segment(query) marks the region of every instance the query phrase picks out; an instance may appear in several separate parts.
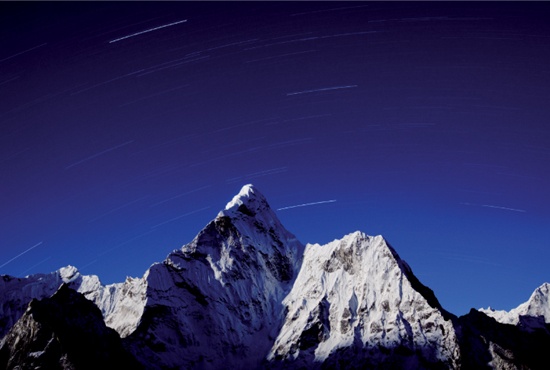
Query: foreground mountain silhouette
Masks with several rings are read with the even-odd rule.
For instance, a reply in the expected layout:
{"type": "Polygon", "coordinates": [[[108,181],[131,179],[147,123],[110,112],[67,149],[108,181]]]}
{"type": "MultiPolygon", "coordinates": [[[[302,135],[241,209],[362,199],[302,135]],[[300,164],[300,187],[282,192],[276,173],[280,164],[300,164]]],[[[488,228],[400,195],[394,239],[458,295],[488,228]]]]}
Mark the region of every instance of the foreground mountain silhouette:
{"type": "Polygon", "coordinates": [[[25,278],[3,276],[0,280],[0,366],[12,369],[29,364],[36,368],[78,369],[88,366],[81,358],[94,357],[110,364],[101,367],[120,368],[118,360],[126,358],[126,368],[169,369],[274,368],[432,368],[440,369],[501,368],[548,368],[545,350],[550,349],[550,327],[548,323],[548,289],[538,288],[535,302],[506,316],[503,312],[495,315],[496,319],[476,309],[459,318],[443,309],[433,292],[417,279],[410,268],[384,238],[355,232],[325,245],[302,245],[280,222],[262,194],[253,185],[246,185],[208,225],[188,244],[170,253],[163,262],[153,264],[142,277],[104,287],[96,276],[83,276],[71,265],[50,274],[31,275],[25,278]],[[106,334],[115,345],[104,347],[92,346],[84,336],[71,341],[71,352],[62,344],[54,351],[49,340],[35,340],[57,335],[57,327],[83,331],[99,338],[106,334]],[[37,307],[52,307],[65,314],[51,316],[35,313],[37,307]],[[519,317],[514,323],[498,322],[513,316],[519,317]],[[75,321],[73,317],[99,317],[99,319],[75,321]],[[58,299],[72,291],[72,300],[58,299]],[[90,314],[90,306],[97,310],[97,315],[90,314]],[[70,304],[82,300],[91,304],[70,304]]]}
{"type": "Polygon", "coordinates": [[[34,299],[30,302],[26,311],[3,339],[0,351],[0,368],[11,369],[97,369],[134,368],[138,369],[142,367],[131,355],[124,350],[120,337],[114,330],[106,327],[99,309],[91,302],[78,293],[63,284],[51,298],[45,298],[39,301],[34,299]]]}

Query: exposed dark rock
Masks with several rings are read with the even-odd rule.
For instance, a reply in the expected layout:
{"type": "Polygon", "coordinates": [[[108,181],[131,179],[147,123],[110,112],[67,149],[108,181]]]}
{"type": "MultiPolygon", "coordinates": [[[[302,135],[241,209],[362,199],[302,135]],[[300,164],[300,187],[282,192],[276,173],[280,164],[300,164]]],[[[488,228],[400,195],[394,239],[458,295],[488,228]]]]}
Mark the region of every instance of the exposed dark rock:
{"type": "Polygon", "coordinates": [[[548,352],[550,348],[550,324],[541,323],[539,328],[530,327],[524,331],[521,326],[503,324],[472,308],[468,314],[458,318],[456,328],[461,350],[461,367],[467,369],[515,368],[520,369],[548,369],[548,352]]]}
{"type": "Polygon", "coordinates": [[[62,285],[58,291],[50,298],[31,301],[25,313],[5,336],[0,345],[0,368],[7,369],[98,369],[141,369],[141,365],[129,354],[124,349],[120,338],[114,330],[106,327],[99,309],[80,294],[71,289],[66,285],[62,285]]]}

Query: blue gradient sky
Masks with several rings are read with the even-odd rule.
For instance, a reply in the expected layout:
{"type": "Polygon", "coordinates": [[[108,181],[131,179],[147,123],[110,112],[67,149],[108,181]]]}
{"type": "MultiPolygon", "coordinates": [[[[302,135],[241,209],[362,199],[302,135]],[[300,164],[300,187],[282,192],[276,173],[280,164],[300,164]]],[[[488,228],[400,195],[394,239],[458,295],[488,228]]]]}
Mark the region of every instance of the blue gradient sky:
{"type": "Polygon", "coordinates": [[[87,274],[97,274],[104,283],[122,282],[126,276],[141,276],[150,265],[191,240],[246,183],[254,183],[276,209],[307,203],[329,202],[277,211],[283,224],[303,242],[325,243],[356,230],[384,235],[447,309],[461,315],[473,307],[511,308],[526,300],[535,288],[550,279],[548,265],[550,258],[550,107],[550,3],[372,3],[92,3],[0,3],[0,273],[18,276],[52,271],[71,263],[87,274]]]}

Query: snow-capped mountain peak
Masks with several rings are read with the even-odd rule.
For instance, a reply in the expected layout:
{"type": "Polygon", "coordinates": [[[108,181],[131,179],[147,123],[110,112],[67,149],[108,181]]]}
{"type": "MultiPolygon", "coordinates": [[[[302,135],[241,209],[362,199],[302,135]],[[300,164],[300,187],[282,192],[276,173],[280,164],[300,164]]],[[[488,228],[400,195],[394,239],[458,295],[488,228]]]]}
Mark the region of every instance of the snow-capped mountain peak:
{"type": "Polygon", "coordinates": [[[275,232],[282,232],[286,236],[290,236],[278,219],[276,215],[269,205],[267,200],[260,191],[250,184],[242,187],[239,193],[226,205],[225,209],[219,212],[216,219],[227,217],[231,219],[233,224],[246,235],[251,236],[255,234],[268,232],[272,234],[275,232]],[[254,229],[250,229],[251,225],[254,229]]]}
{"type": "Polygon", "coordinates": [[[361,353],[363,364],[375,365],[389,361],[404,366],[411,363],[407,352],[419,352],[424,361],[434,364],[445,364],[450,367],[457,362],[458,344],[454,334],[453,325],[439,305],[427,292],[432,292],[419,283],[408,266],[387,243],[382,236],[369,236],[361,232],[355,232],[325,245],[307,244],[303,264],[292,290],[283,302],[287,308],[287,318],[268,357],[272,361],[282,361],[293,367],[310,367],[317,363],[323,363],[329,367],[344,364],[352,365],[357,353],[361,353]],[[388,348],[388,353],[380,358],[379,347],[388,348]]]}
{"type": "Polygon", "coordinates": [[[143,343],[136,354],[149,368],[196,367],[218,368],[225,367],[257,367],[267,354],[280,325],[283,312],[282,300],[289,290],[298,272],[304,247],[280,222],[262,194],[251,185],[246,185],[209,224],[189,243],[169,254],[164,262],[152,265],[145,277],[147,284],[147,300],[140,323],[128,340],[143,343]],[[155,349],[160,345],[172,354],[160,358],[155,349]]]}
{"type": "Polygon", "coordinates": [[[77,279],[81,276],[77,268],[71,265],[68,265],[68,266],[60,268],[59,273],[62,279],[65,283],[68,283],[77,279]]]}
{"type": "Polygon", "coordinates": [[[509,311],[499,310],[495,310],[491,308],[483,309],[484,308],[478,310],[482,312],[501,323],[508,324],[517,325],[522,322],[527,325],[533,324],[532,320],[528,320],[531,322],[525,322],[525,317],[531,317],[542,318],[545,323],[550,324],[550,283],[547,282],[536,288],[527,301],[521,304],[517,307],[509,311]]]}
{"type": "MultiPolygon", "coordinates": [[[[247,246],[251,246],[265,256],[274,254],[280,257],[285,256],[297,274],[299,267],[304,247],[281,223],[265,197],[254,185],[248,184],[243,187],[209,225],[197,235],[194,241],[182,247],[183,253],[189,253],[199,245],[203,245],[203,252],[208,244],[204,239],[209,237],[210,231],[219,232],[227,237],[233,234],[232,239],[241,238],[245,242],[240,244],[240,249],[246,252],[247,246]]],[[[219,251],[213,250],[208,252],[215,256],[219,251]]],[[[229,242],[228,246],[235,246],[229,242]]]]}
{"type": "Polygon", "coordinates": [[[256,199],[265,200],[265,197],[251,184],[247,184],[242,187],[238,194],[235,195],[230,202],[229,201],[225,207],[226,211],[230,210],[243,204],[247,204],[249,201],[253,201],[256,199]]]}

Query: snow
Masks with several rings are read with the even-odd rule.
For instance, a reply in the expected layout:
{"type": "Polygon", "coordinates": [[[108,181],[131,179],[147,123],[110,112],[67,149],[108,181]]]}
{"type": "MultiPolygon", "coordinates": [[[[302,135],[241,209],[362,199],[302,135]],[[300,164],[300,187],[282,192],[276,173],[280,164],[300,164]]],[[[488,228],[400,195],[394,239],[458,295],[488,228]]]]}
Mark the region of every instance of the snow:
{"type": "MultiPolygon", "coordinates": [[[[5,276],[0,277],[0,316],[4,325],[0,330],[0,339],[23,314],[30,299],[50,297],[64,282],[100,307],[106,324],[127,339],[129,348],[137,348],[134,354],[150,368],[193,367],[221,367],[258,368],[266,358],[271,361],[299,361],[295,364],[306,367],[330,359],[345,349],[358,348],[377,362],[378,347],[394,348],[402,344],[414,353],[421,353],[427,363],[442,362],[452,368],[458,367],[460,354],[455,329],[435,298],[431,298],[406,264],[382,236],[370,236],[357,231],[324,245],[309,244],[304,247],[280,222],[263,195],[253,185],[247,184],[191,242],[170,253],[164,261],[152,265],[141,278],[127,278],[124,282],[103,286],[96,275],[82,275],[75,266],[67,266],[49,274],[38,274],[20,278],[5,276]],[[162,356],[154,348],[164,348],[162,356]]],[[[546,283],[535,290],[528,301],[510,311],[479,310],[503,323],[536,327],[538,316],[550,323],[550,284],[546,283]]],[[[406,359],[404,363],[416,368],[414,360],[406,359]]]]}
{"type": "Polygon", "coordinates": [[[425,350],[429,348],[438,360],[453,364],[458,346],[451,321],[446,321],[438,309],[430,306],[425,298],[413,288],[402,268],[403,264],[394,257],[394,253],[381,236],[372,237],[358,231],[325,245],[307,244],[302,268],[290,293],[283,301],[288,310],[286,321],[271,350],[268,359],[282,358],[289,360],[308,356],[306,352],[312,352],[315,361],[324,361],[341,348],[348,347],[359,341],[364,347],[381,345],[390,348],[402,342],[411,343],[413,348],[425,350]],[[318,343],[307,349],[302,339],[307,331],[319,326],[318,343]]]}
{"type": "Polygon", "coordinates": [[[28,357],[37,358],[38,358],[43,355],[44,355],[45,351],[34,351],[36,352],[32,352],[28,353],[28,357]]]}
{"type": "Polygon", "coordinates": [[[251,185],[246,185],[226,206],[190,243],[169,254],[165,261],[152,265],[145,278],[147,286],[147,299],[141,320],[132,339],[148,341],[154,338],[152,345],[141,350],[138,356],[150,368],[191,367],[204,362],[211,368],[233,367],[246,368],[257,368],[268,352],[280,326],[283,311],[282,300],[289,291],[298,272],[304,247],[293,235],[284,228],[262,194],[251,185]],[[157,344],[167,349],[161,359],[154,348],[157,344]],[[154,319],[146,318],[149,311],[154,313],[154,319]],[[148,333],[143,337],[139,337],[140,333],[148,333]]]}
{"type": "Polygon", "coordinates": [[[478,310],[489,316],[501,323],[508,324],[517,325],[521,322],[521,316],[542,317],[546,323],[550,323],[550,283],[544,283],[533,292],[528,301],[521,304],[517,307],[509,311],[499,310],[495,310],[490,307],[486,309],[482,308],[478,310]]]}
{"type": "Polygon", "coordinates": [[[0,317],[4,317],[7,322],[6,326],[0,329],[0,337],[4,335],[9,329],[22,315],[28,303],[33,299],[41,299],[52,296],[63,283],[69,284],[71,288],[82,294],[97,305],[103,313],[107,326],[117,330],[122,337],[128,335],[135,329],[143,311],[145,296],[145,285],[143,279],[126,279],[127,282],[103,286],[96,275],[82,275],[76,267],[69,265],[49,274],[37,274],[28,276],[24,278],[17,278],[4,275],[0,282],[0,317]]]}
{"type": "Polygon", "coordinates": [[[0,315],[5,321],[6,325],[0,328],[0,337],[6,334],[9,329],[22,315],[28,303],[33,299],[41,299],[50,296],[55,293],[61,284],[66,283],[70,284],[74,289],[85,291],[93,290],[100,280],[95,276],[88,276],[83,278],[75,267],[71,266],[67,266],[48,274],[37,274],[28,276],[24,278],[19,278],[3,275],[0,284],[0,315]]]}
{"type": "Polygon", "coordinates": [[[131,334],[137,327],[143,313],[146,301],[146,292],[147,288],[146,277],[142,278],[134,278],[128,277],[124,283],[112,284],[98,290],[96,295],[88,295],[87,298],[92,300],[101,309],[107,326],[117,331],[122,338],[131,334]]]}
{"type": "Polygon", "coordinates": [[[259,192],[252,184],[248,184],[243,186],[238,194],[234,196],[230,202],[229,201],[225,207],[225,210],[228,211],[236,208],[240,205],[247,202],[250,199],[257,195],[259,197],[264,198],[259,192]]]}

